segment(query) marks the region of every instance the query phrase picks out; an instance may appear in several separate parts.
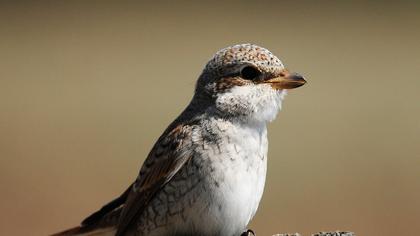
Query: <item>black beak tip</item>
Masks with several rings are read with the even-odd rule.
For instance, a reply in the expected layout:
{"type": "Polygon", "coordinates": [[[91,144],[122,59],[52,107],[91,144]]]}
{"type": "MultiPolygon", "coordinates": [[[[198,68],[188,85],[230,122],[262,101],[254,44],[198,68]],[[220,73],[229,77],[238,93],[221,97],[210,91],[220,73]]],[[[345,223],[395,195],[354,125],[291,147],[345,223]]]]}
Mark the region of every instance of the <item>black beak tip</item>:
{"type": "Polygon", "coordinates": [[[300,85],[299,86],[299,87],[307,83],[307,82],[303,76],[297,73],[294,73],[290,75],[291,79],[300,85]]]}
{"type": "Polygon", "coordinates": [[[291,73],[291,78],[294,80],[301,81],[305,81],[304,77],[301,75],[297,73],[293,73],[292,75],[291,73]]]}

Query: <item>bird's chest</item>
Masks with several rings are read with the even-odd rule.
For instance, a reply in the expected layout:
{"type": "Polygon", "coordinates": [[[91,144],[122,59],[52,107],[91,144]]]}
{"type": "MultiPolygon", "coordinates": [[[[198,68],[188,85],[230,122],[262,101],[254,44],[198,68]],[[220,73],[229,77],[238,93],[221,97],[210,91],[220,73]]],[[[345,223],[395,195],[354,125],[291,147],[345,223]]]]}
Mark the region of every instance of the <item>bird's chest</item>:
{"type": "Polygon", "coordinates": [[[201,155],[204,164],[202,167],[203,179],[202,183],[206,189],[204,193],[200,198],[203,202],[208,202],[208,208],[200,218],[209,218],[202,220],[215,221],[213,225],[218,226],[219,229],[226,225],[226,231],[233,230],[243,230],[254,215],[258,207],[263,192],[266,174],[267,152],[267,140],[265,127],[242,127],[230,127],[221,130],[216,142],[211,142],[207,143],[207,148],[201,155]]]}

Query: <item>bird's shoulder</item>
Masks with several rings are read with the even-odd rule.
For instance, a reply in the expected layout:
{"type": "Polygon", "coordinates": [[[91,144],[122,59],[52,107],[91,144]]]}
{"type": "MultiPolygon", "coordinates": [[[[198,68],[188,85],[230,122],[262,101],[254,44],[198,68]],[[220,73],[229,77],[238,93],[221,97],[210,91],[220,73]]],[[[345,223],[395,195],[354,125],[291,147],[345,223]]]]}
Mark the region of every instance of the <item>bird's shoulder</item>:
{"type": "Polygon", "coordinates": [[[163,174],[167,171],[171,171],[171,169],[166,169],[166,166],[185,158],[190,158],[188,157],[193,141],[194,131],[196,124],[184,123],[177,123],[179,124],[170,125],[159,138],[154,145],[148,155],[141,168],[136,182],[137,186],[133,186],[138,188],[140,184],[143,189],[148,188],[155,178],[159,177],[157,173],[163,174]],[[155,173],[153,179],[150,175],[151,170],[155,173]]]}

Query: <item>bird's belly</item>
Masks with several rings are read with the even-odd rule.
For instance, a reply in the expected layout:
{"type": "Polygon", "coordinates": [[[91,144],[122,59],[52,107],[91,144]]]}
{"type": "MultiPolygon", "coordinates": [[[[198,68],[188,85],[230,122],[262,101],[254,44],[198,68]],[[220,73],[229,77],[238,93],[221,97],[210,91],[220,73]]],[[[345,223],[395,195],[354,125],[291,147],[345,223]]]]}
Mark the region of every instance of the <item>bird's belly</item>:
{"type": "Polygon", "coordinates": [[[267,163],[267,143],[265,135],[255,135],[254,139],[248,139],[246,144],[232,138],[223,145],[201,145],[197,147],[195,155],[165,186],[157,195],[149,205],[139,222],[139,227],[145,235],[157,236],[166,235],[208,235],[235,236],[239,235],[245,230],[247,225],[254,215],[257,209],[262,196],[265,182],[267,163]]]}
{"type": "Polygon", "coordinates": [[[223,162],[214,162],[208,170],[202,182],[202,188],[207,190],[201,192],[196,202],[195,206],[191,210],[200,214],[193,218],[198,220],[194,223],[202,225],[202,222],[208,222],[207,232],[211,235],[239,235],[245,228],[254,215],[257,209],[262,196],[265,182],[266,172],[266,157],[264,153],[253,153],[255,154],[237,155],[233,158],[224,156],[223,162]]]}

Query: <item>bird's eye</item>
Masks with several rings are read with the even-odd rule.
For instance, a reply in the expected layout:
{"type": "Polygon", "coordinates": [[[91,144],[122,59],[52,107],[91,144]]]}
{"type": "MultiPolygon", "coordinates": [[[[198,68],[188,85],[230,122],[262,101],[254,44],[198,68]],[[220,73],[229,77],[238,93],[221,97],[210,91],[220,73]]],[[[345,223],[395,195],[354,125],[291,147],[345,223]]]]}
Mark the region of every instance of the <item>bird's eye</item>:
{"type": "Polygon", "coordinates": [[[260,71],[255,68],[251,66],[247,66],[243,68],[242,69],[240,73],[242,78],[247,80],[251,80],[255,79],[260,75],[260,71]]]}

